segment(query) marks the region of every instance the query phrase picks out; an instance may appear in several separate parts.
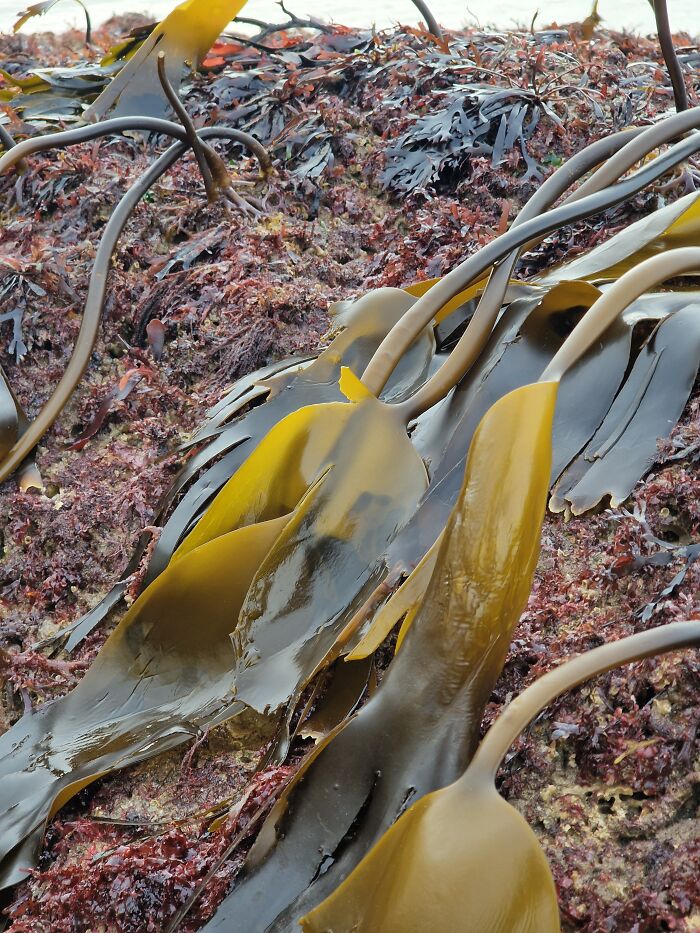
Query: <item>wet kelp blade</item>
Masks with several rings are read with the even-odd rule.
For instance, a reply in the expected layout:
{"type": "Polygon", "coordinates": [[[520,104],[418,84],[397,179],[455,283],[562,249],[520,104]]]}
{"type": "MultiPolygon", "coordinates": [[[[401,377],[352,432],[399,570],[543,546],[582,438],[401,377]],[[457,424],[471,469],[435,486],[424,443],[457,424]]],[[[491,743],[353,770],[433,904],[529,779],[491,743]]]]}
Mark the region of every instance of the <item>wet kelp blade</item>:
{"type": "MultiPolygon", "coordinates": [[[[347,306],[343,319],[345,327],[317,359],[299,372],[278,374],[270,367],[242,378],[208,414],[212,420],[260,381],[265,383],[272,397],[232,423],[192,457],[175,479],[159,504],[154,524],[162,521],[182,490],[189,485],[186,493],[164,525],[162,533],[151,555],[144,582],[145,587],[162,572],[182,538],[212,499],[232,476],[267,432],[287,415],[306,405],[344,399],[338,385],[341,366],[345,365],[357,372],[361,371],[385,335],[415,299],[398,289],[378,289],[347,306]],[[224,457],[206,470],[207,465],[223,453],[224,457]]],[[[427,328],[412,346],[387,386],[386,398],[400,400],[420,385],[426,377],[434,354],[435,342],[431,328],[427,328]]],[[[73,650],[106,616],[122,597],[128,583],[119,582],[92,610],[57,636],[60,640],[67,637],[66,650],[73,650]]],[[[122,576],[125,580],[136,570],[150,538],[143,537],[122,576]]]]}
{"type": "Polygon", "coordinates": [[[560,927],[556,890],[549,866],[534,834],[521,815],[498,795],[494,783],[497,767],[515,738],[557,695],[606,670],[634,660],[683,647],[700,645],[700,623],[681,622],[644,632],[589,651],[540,678],[504,710],[484,740],[465,774],[452,785],[422,798],[407,810],[334,893],[299,922],[306,933],[372,933],[381,929],[382,933],[474,933],[558,933],[560,927]]]}
{"type": "Polygon", "coordinates": [[[295,515],[261,565],[241,612],[234,636],[246,646],[237,676],[237,697],[260,712],[277,707],[298,695],[332,648],[350,618],[376,584],[384,552],[398,530],[409,520],[428,484],[425,469],[406,434],[405,426],[396,410],[372,397],[347,369],[341,377],[341,387],[351,400],[349,415],[328,456],[328,474],[310,509],[299,521],[295,515]]]}
{"type": "MultiPolygon", "coordinates": [[[[478,363],[434,416],[435,426],[429,422],[430,412],[420,418],[413,440],[431,467],[431,485],[411,520],[390,545],[385,558],[386,570],[402,569],[409,577],[370,622],[350,656],[359,657],[376,648],[396,622],[408,612],[402,632],[409,626],[424,595],[436,555],[434,543],[443,530],[449,513],[459,497],[467,451],[480,421],[493,404],[514,389],[536,380],[573,326],[600,295],[599,290],[586,283],[560,283],[542,297],[514,301],[501,318],[478,363]],[[421,425],[428,418],[427,429],[421,425]]],[[[551,482],[566,464],[583,448],[606,415],[629,365],[632,325],[615,320],[602,339],[563,377],[558,394],[553,427],[551,482]]]]}
{"type": "Polygon", "coordinates": [[[108,86],[85,112],[86,120],[99,120],[113,107],[115,115],[141,115],[162,116],[170,110],[157,75],[157,53],[164,52],[168,78],[175,90],[179,89],[184,68],[189,65],[196,68],[225,27],[245,5],[246,0],[186,0],[177,6],[153,30],[108,86]]]}
{"type": "Polygon", "coordinates": [[[629,496],[635,484],[656,463],[659,439],[668,437],[680,417],[694,384],[700,362],[700,302],[691,304],[662,321],[643,347],[625,384],[600,427],[582,454],[565,471],[553,491],[550,507],[557,512],[569,507],[574,514],[580,514],[591,508],[602,498],[608,495],[614,508],[629,496]]]}
{"type": "Polygon", "coordinates": [[[476,746],[483,707],[500,672],[512,632],[529,593],[539,550],[539,534],[549,482],[551,425],[557,389],[550,384],[528,386],[509,395],[491,409],[474,437],[460,501],[453,512],[427,596],[402,648],[373,697],[338,733],[322,743],[272,812],[248,858],[241,881],[205,929],[212,931],[240,927],[252,933],[268,929],[293,929],[298,916],[333,890],[388,828],[408,802],[451,781],[466,766],[476,746]]]}
{"type": "Polygon", "coordinates": [[[539,284],[546,285],[565,280],[614,281],[631,268],[653,255],[673,248],[696,245],[700,236],[700,191],[694,191],[630,225],[607,241],[577,259],[561,265],[537,280],[539,284]]]}
{"type": "Polygon", "coordinates": [[[285,515],[271,521],[235,531],[197,549],[171,567],[132,605],[99,653],[83,679],[70,694],[27,715],[0,738],[0,886],[4,887],[25,878],[24,868],[32,866],[46,818],[77,791],[101,775],[171,748],[193,737],[238,707],[233,694],[234,655],[228,634],[256,570],[289,519],[285,515]],[[33,852],[29,855],[25,841],[30,839],[33,852]]]}
{"type": "MultiPolygon", "coordinates": [[[[307,405],[344,399],[338,387],[341,367],[346,367],[357,373],[362,369],[388,331],[415,300],[400,289],[384,288],[361,297],[346,315],[347,326],[311,364],[296,373],[266,378],[264,383],[270,391],[270,399],[226,427],[207,445],[192,458],[174,482],[168,495],[168,505],[174,501],[174,495],[220,454],[230,450],[225,464],[218,464],[201,475],[191,486],[166,524],[151,559],[145,583],[150,582],[164,567],[184,534],[203,507],[223,486],[266,434],[286,416],[307,405]]],[[[403,400],[427,379],[435,350],[435,341],[431,328],[426,328],[418,337],[395,372],[385,394],[387,400],[403,400]]]]}

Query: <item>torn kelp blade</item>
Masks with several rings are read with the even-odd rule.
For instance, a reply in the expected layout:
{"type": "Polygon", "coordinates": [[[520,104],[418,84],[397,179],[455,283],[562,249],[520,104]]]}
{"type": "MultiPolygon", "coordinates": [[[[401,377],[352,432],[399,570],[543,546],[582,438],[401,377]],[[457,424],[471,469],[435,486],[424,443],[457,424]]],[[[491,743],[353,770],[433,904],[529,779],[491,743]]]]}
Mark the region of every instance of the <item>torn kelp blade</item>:
{"type": "Polygon", "coordinates": [[[91,121],[99,120],[114,106],[116,115],[142,115],[163,116],[169,109],[157,72],[156,56],[160,51],[165,54],[167,76],[174,89],[179,89],[184,69],[187,65],[196,68],[225,27],[245,5],[246,0],[186,0],[177,6],[159,23],[112,81],[84,113],[85,119],[91,121]]]}
{"type": "Polygon", "coordinates": [[[534,718],[560,694],[605,671],[644,657],[700,644],[700,622],[683,622],[659,627],[586,652],[540,678],[505,708],[486,736],[467,771],[457,782],[418,801],[400,818],[338,889],[299,923],[307,933],[375,933],[477,933],[557,933],[560,929],[556,891],[549,866],[534,834],[521,815],[498,795],[494,784],[496,772],[510,745],[534,718]]]}
{"type": "Polygon", "coordinates": [[[668,437],[681,415],[694,384],[700,362],[700,302],[695,302],[672,314],[657,327],[642,349],[626,382],[603,422],[582,454],[566,470],[553,490],[550,508],[554,511],[563,511],[568,506],[574,514],[580,514],[595,506],[603,497],[610,496],[611,506],[616,507],[629,496],[638,480],[651,469],[658,456],[658,440],[668,437]]]}
{"type": "Polygon", "coordinates": [[[340,386],[352,401],[346,408],[348,415],[326,456],[327,475],[310,508],[303,516],[295,514],[259,568],[243,607],[233,637],[237,646],[240,642],[242,662],[237,674],[237,697],[260,712],[274,709],[298,695],[328,655],[350,619],[376,585],[387,546],[412,515],[427,486],[426,470],[410,441],[396,406],[388,406],[370,395],[348,369],[343,371],[340,386]]]}
{"type": "Polygon", "coordinates": [[[104,645],[79,685],[68,695],[25,716],[0,738],[0,888],[24,879],[24,869],[33,865],[46,819],[80,789],[103,774],[150,757],[186,741],[239,708],[233,697],[234,655],[228,635],[255,572],[289,519],[285,516],[224,535],[187,555],[170,568],[134,603],[104,645]]]}
{"type": "Polygon", "coordinates": [[[209,932],[239,927],[249,933],[269,929],[295,929],[296,918],[334,889],[389,827],[408,802],[449,782],[464,769],[476,746],[483,709],[500,672],[513,629],[527,600],[539,551],[539,535],[549,483],[551,425],[556,395],[556,384],[528,385],[498,402],[485,417],[473,441],[459,503],[452,514],[428,594],[402,648],[388,670],[375,696],[335,735],[317,748],[273,810],[245,864],[241,881],[206,928],[209,932]]]}
{"type": "Polygon", "coordinates": [[[625,272],[651,256],[675,248],[696,244],[700,235],[700,191],[694,191],[628,226],[609,240],[601,244],[579,258],[558,267],[537,279],[538,284],[549,285],[564,280],[614,281],[625,272]]]}

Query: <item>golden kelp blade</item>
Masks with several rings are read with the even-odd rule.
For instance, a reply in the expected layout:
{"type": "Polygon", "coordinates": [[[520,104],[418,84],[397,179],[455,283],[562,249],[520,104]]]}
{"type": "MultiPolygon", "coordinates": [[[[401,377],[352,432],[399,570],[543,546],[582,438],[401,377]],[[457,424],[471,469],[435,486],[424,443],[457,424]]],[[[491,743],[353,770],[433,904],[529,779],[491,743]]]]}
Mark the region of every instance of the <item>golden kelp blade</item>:
{"type": "Polygon", "coordinates": [[[266,707],[275,708],[300,691],[327,655],[374,580],[384,552],[398,530],[410,519],[428,484],[424,466],[407,436],[404,424],[395,406],[387,406],[372,396],[349,370],[344,368],[339,385],[352,402],[344,408],[349,414],[328,454],[328,473],[307,512],[298,519],[296,513],[261,565],[240,614],[239,625],[252,661],[237,677],[237,697],[262,712],[266,707]]]}
{"type": "Polygon", "coordinates": [[[558,281],[585,279],[591,281],[614,281],[625,272],[656,253],[680,247],[697,245],[700,240],[700,191],[694,191],[632,224],[610,239],[579,258],[559,266],[535,281],[540,285],[551,285],[558,281]]]}
{"type": "Polygon", "coordinates": [[[468,763],[476,747],[483,710],[500,673],[515,626],[527,601],[539,552],[540,531],[549,483],[552,416],[556,399],[556,383],[540,383],[520,388],[497,402],[483,420],[472,442],[462,495],[451,517],[425,601],[374,697],[303,768],[273,810],[249,856],[239,883],[207,926],[207,933],[238,928],[257,933],[276,923],[282,930],[334,890],[389,828],[410,799],[416,800],[455,779],[468,763]]]}
{"type": "Polygon", "coordinates": [[[352,411],[352,404],[338,402],[306,406],[286,416],[271,429],[228,481],[197,524],[175,552],[173,559],[177,559],[210,540],[240,527],[293,511],[309,487],[331,464],[331,452],[344,430],[352,411]]]}
{"type": "Polygon", "coordinates": [[[331,896],[299,921],[307,933],[501,933],[557,933],[560,929],[556,891],[546,858],[526,821],[490,787],[467,790],[459,783],[425,796],[407,811],[331,896]]]}
{"type": "Polygon", "coordinates": [[[40,835],[48,814],[97,777],[188,741],[218,717],[218,722],[237,707],[233,694],[235,657],[228,634],[257,568],[289,519],[284,515],[269,522],[249,527],[215,539],[172,565],[137,599],[105,644],[81,682],[70,694],[24,717],[0,738],[0,888],[23,879],[30,853],[21,849],[29,837],[40,835]]]}
{"type": "Polygon", "coordinates": [[[163,116],[169,109],[158,78],[156,57],[158,52],[164,52],[168,79],[176,90],[180,87],[183,70],[186,64],[196,68],[227,24],[238,14],[247,0],[184,0],[153,31],[114,79],[85,112],[85,120],[99,120],[114,106],[114,116],[137,115],[163,116]]]}

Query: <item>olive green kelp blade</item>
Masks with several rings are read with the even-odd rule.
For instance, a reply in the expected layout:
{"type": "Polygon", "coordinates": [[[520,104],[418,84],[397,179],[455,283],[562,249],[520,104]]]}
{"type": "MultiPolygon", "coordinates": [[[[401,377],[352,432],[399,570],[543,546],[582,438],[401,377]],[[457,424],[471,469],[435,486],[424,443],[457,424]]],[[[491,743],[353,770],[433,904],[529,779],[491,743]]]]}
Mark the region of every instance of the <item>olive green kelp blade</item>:
{"type": "Polygon", "coordinates": [[[244,867],[242,880],[206,927],[208,931],[239,928],[251,933],[268,929],[296,929],[296,918],[332,891],[385,832],[409,802],[453,780],[465,767],[475,749],[484,705],[501,670],[513,629],[527,600],[539,551],[540,530],[549,483],[551,428],[557,385],[542,383],[521,388],[500,400],[485,417],[472,442],[463,489],[450,521],[429,590],[415,622],[374,697],[332,739],[319,745],[268,818],[244,867]]]}
{"type": "Polygon", "coordinates": [[[424,797],[407,810],[334,893],[299,922],[306,933],[426,933],[555,933],[560,929],[556,891],[549,866],[534,834],[521,815],[498,795],[495,786],[496,771],[513,741],[556,696],[605,671],[645,657],[700,644],[700,622],[677,622],[633,635],[583,653],[539,678],[501,712],[465,773],[450,786],[424,797]]]}
{"type": "Polygon", "coordinates": [[[626,271],[656,253],[679,247],[697,244],[700,238],[700,191],[694,191],[628,226],[610,239],[578,258],[563,264],[537,279],[537,284],[550,285],[557,281],[580,279],[591,281],[614,281],[626,271]]]}
{"type": "Polygon", "coordinates": [[[557,933],[560,929],[557,895],[549,866],[534,834],[522,816],[499,796],[492,784],[467,791],[455,784],[421,798],[395,823],[340,888],[300,921],[305,933],[478,933],[557,933]]]}
{"type": "MultiPolygon", "coordinates": [[[[224,400],[209,411],[209,425],[227,406],[231,407],[260,381],[271,394],[270,398],[230,424],[223,425],[219,434],[192,457],[175,479],[159,505],[158,514],[163,516],[176,499],[180,491],[190,484],[187,491],[164,525],[162,533],[151,556],[144,583],[148,585],[163,571],[182,538],[210,502],[268,431],[288,414],[312,403],[338,401],[344,398],[338,387],[341,366],[348,366],[356,373],[361,372],[381,341],[401,315],[416,301],[400,289],[384,288],[369,293],[346,308],[342,320],[347,326],[316,359],[302,370],[275,377],[275,371],[263,370],[255,378],[245,377],[228,392],[224,400]],[[224,457],[206,470],[207,464],[223,453],[224,457]]],[[[426,378],[436,349],[432,328],[426,328],[402,359],[384,393],[386,400],[400,401],[416,389],[426,378]]],[[[127,583],[120,582],[90,611],[58,635],[57,640],[67,637],[66,650],[72,650],[101,622],[123,594],[127,583]]],[[[149,541],[144,538],[121,577],[126,578],[136,569],[149,541]]]]}
{"type": "Polygon", "coordinates": [[[629,376],[602,424],[582,454],[570,465],[554,488],[550,508],[560,512],[568,505],[574,514],[580,514],[590,508],[600,499],[601,493],[610,495],[612,507],[616,507],[629,496],[638,479],[652,467],[657,458],[658,439],[668,436],[680,417],[695,382],[700,362],[700,303],[694,303],[676,312],[659,324],[642,349],[629,376]]]}
{"type": "Polygon", "coordinates": [[[23,867],[32,866],[46,818],[81,788],[103,774],[151,756],[185,742],[235,706],[232,673],[235,661],[229,636],[232,619],[236,617],[257,568],[289,519],[285,516],[230,533],[200,547],[171,565],[127,612],[77,687],[68,695],[25,716],[0,738],[0,887],[24,879],[23,867]],[[32,836],[32,850],[21,853],[22,843],[32,836]],[[19,859],[13,859],[13,850],[21,850],[19,859]]]}
{"type": "Polygon", "coordinates": [[[348,417],[328,457],[328,472],[310,508],[298,522],[295,515],[262,563],[243,606],[234,636],[245,648],[237,678],[237,697],[261,712],[275,708],[299,693],[329,652],[347,623],[376,584],[382,557],[397,531],[409,520],[427,486],[425,468],[407,436],[405,426],[395,406],[387,406],[371,395],[349,370],[343,370],[340,387],[352,400],[348,417]]]}

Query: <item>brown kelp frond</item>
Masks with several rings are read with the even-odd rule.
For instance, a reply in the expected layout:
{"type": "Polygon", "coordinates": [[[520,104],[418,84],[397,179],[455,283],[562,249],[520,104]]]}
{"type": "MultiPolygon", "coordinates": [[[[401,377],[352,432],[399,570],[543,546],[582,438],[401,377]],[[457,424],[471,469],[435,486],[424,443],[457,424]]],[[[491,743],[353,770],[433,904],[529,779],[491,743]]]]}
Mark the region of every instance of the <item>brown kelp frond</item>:
{"type": "MultiPolygon", "coordinates": [[[[61,0],[41,0],[43,1],[31,5],[18,14],[18,18],[13,25],[13,32],[18,32],[21,27],[33,17],[43,15],[53,8],[61,0]]],[[[73,0],[82,8],[85,18],[85,43],[89,45],[92,37],[92,26],[90,14],[86,5],[80,0],[73,0]]]]}
{"type": "Polygon", "coordinates": [[[196,68],[224,28],[245,5],[245,0],[185,0],[170,12],[166,18],[157,25],[101,94],[85,111],[85,119],[98,120],[114,107],[117,115],[147,114],[162,117],[167,110],[168,102],[162,90],[157,71],[157,56],[160,51],[165,55],[168,80],[175,89],[179,89],[184,68],[188,64],[196,68]]]}
{"type": "MultiPolygon", "coordinates": [[[[352,312],[345,315],[346,327],[316,359],[304,368],[290,367],[290,373],[277,374],[278,365],[274,365],[242,379],[209,413],[217,429],[213,439],[189,460],[159,504],[156,521],[164,521],[163,530],[150,556],[143,585],[148,585],[167,565],[175,549],[211,501],[270,430],[286,416],[311,403],[339,401],[344,398],[338,387],[341,365],[360,372],[383,338],[414,299],[401,290],[387,288],[376,291],[354,303],[352,312]],[[270,395],[268,400],[219,430],[219,418],[230,415],[238,402],[257,383],[270,395]],[[187,490],[169,517],[168,511],[188,484],[187,490]]],[[[403,359],[387,386],[386,399],[400,401],[424,381],[433,357],[435,341],[429,328],[423,333],[403,359]]],[[[55,637],[61,641],[67,638],[66,647],[70,651],[101,621],[120,599],[126,588],[126,583],[120,582],[85,616],[55,637]]],[[[145,537],[121,576],[126,580],[139,564],[150,538],[145,537]]]]}
{"type": "Polygon", "coordinates": [[[0,797],[3,826],[0,876],[2,887],[17,881],[40,839],[45,818],[96,777],[184,742],[214,721],[220,721],[236,709],[232,680],[230,620],[236,616],[256,568],[288,520],[285,515],[218,538],[184,558],[143,594],[125,615],[78,686],[64,698],[27,716],[1,738],[3,779],[0,797]],[[23,803],[13,800],[21,785],[23,803]],[[235,582],[231,578],[230,567],[236,567],[235,582]]]}
{"type": "Polygon", "coordinates": [[[338,734],[320,745],[271,814],[250,855],[244,877],[206,929],[227,929],[232,917],[252,931],[287,927],[300,912],[306,888],[315,902],[330,892],[392,823],[407,802],[444,783],[468,761],[476,744],[481,713],[500,670],[512,630],[528,594],[538,551],[539,531],[549,479],[549,435],[556,393],[544,383],[519,390],[493,407],[474,438],[459,503],[452,514],[426,599],[400,653],[388,670],[377,693],[338,734]],[[507,436],[512,447],[508,457],[496,456],[507,436]],[[406,696],[411,695],[410,718],[406,713],[406,696]]]}
{"type": "Polygon", "coordinates": [[[555,697],[606,671],[643,658],[700,645],[700,622],[679,622],[636,634],[588,651],[544,675],[507,706],[486,735],[466,772],[453,784],[425,797],[410,807],[331,896],[299,921],[308,933],[339,933],[344,930],[419,933],[428,929],[445,933],[459,929],[499,933],[556,933],[560,928],[556,891],[549,866],[535,836],[521,815],[501,798],[494,785],[496,771],[513,741],[555,697]]]}

